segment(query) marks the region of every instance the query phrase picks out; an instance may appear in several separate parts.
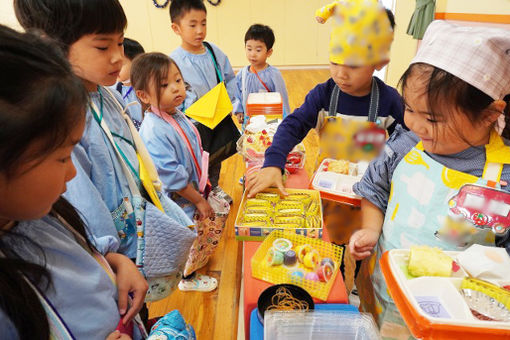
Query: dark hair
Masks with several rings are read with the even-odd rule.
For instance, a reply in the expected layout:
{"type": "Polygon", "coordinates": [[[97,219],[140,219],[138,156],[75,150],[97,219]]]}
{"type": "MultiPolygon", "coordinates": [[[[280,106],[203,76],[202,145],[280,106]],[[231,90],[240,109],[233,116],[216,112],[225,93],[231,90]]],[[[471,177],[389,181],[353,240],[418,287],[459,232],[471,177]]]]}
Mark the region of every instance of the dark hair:
{"type": "Polygon", "coordinates": [[[425,63],[416,63],[409,66],[399,81],[403,96],[405,101],[405,91],[407,87],[407,83],[410,76],[418,77],[425,85],[423,94],[427,96],[431,119],[436,119],[438,113],[449,114],[446,103],[453,103],[456,109],[466,114],[470,121],[477,124],[487,117],[484,112],[494,100],[488,95],[482,91],[448,72],[425,63]]]}
{"type": "Polygon", "coordinates": [[[506,104],[505,108],[503,112],[505,119],[505,126],[503,131],[502,132],[502,136],[505,138],[510,139],[510,94],[508,94],[502,99],[504,100],[506,104]]]}
{"type": "Polygon", "coordinates": [[[168,78],[168,73],[170,69],[171,65],[175,65],[179,72],[183,75],[178,66],[172,58],[162,53],[155,52],[138,55],[133,61],[131,67],[131,72],[130,76],[132,87],[136,90],[141,90],[149,93],[152,85],[156,90],[157,106],[159,107],[161,93],[160,89],[164,79],[168,78]]]}
{"type": "Polygon", "coordinates": [[[273,31],[269,26],[260,24],[255,24],[250,26],[245,35],[244,39],[245,45],[248,40],[255,40],[263,42],[266,46],[267,50],[269,50],[274,46],[275,37],[273,31]]]}
{"type": "Polygon", "coordinates": [[[137,41],[132,39],[126,38],[124,38],[123,44],[125,56],[131,60],[132,60],[137,56],[140,54],[145,53],[145,51],[141,44],[137,41]]]}
{"type": "Polygon", "coordinates": [[[207,12],[205,5],[203,0],[172,0],[169,8],[170,18],[172,23],[178,23],[179,21],[185,14],[194,9],[195,10],[207,12]]]}
{"type": "MultiPolygon", "coordinates": [[[[42,158],[63,144],[78,121],[83,120],[88,96],[80,79],[74,75],[64,55],[55,45],[29,33],[20,33],[0,25],[0,58],[3,80],[0,85],[0,172],[7,177],[13,176],[13,172],[23,164],[32,159],[42,158]],[[28,151],[35,141],[43,141],[40,149],[27,155],[28,151]]],[[[36,294],[22,277],[22,272],[35,286],[51,286],[51,278],[45,266],[44,255],[41,248],[41,264],[30,263],[23,260],[12,248],[12,242],[4,241],[2,236],[9,234],[21,241],[36,244],[34,240],[29,239],[16,233],[16,226],[9,230],[0,230],[0,250],[7,257],[0,257],[0,307],[13,323],[21,339],[49,339],[49,327],[46,314],[36,294]]],[[[82,236],[86,235],[84,226],[75,210],[61,197],[53,206],[53,214],[58,214],[71,224],[82,236]]]]}
{"type": "Polygon", "coordinates": [[[392,29],[394,30],[395,26],[395,18],[393,13],[390,9],[386,8],[385,9],[387,15],[392,29]]]}
{"type": "Polygon", "coordinates": [[[118,0],[14,0],[14,5],[16,16],[22,27],[27,30],[36,29],[41,31],[46,35],[56,40],[61,44],[66,53],[71,45],[85,35],[90,34],[102,34],[119,33],[124,31],[127,25],[127,20],[121,5],[118,0]]]}

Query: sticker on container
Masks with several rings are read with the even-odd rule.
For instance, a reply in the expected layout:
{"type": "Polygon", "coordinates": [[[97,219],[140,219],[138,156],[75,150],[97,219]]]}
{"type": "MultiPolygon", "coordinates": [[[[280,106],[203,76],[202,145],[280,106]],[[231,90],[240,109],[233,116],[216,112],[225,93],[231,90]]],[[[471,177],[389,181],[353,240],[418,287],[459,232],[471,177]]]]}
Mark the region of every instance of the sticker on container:
{"type": "Polygon", "coordinates": [[[415,300],[416,299],[421,309],[427,314],[432,317],[439,318],[447,318],[447,319],[451,318],[450,314],[446,310],[438,296],[415,296],[415,300]]]}

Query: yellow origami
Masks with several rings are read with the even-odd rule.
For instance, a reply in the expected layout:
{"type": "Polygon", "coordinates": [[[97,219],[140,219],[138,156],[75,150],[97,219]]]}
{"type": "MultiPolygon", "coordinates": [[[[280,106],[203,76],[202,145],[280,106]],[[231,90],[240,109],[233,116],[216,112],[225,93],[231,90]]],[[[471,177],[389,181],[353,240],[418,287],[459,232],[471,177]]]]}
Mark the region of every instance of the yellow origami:
{"type": "Polygon", "coordinates": [[[234,109],[225,86],[223,82],[220,83],[204,95],[187,109],[185,113],[186,115],[211,129],[213,129],[234,109]]]}
{"type": "Polygon", "coordinates": [[[391,44],[393,40],[393,30],[385,10],[383,6],[376,0],[338,0],[317,10],[315,16],[320,23],[323,23],[331,17],[335,17],[335,22],[333,26],[329,47],[330,55],[330,61],[337,64],[352,66],[356,66],[375,65],[379,63],[388,61],[391,44]]]}

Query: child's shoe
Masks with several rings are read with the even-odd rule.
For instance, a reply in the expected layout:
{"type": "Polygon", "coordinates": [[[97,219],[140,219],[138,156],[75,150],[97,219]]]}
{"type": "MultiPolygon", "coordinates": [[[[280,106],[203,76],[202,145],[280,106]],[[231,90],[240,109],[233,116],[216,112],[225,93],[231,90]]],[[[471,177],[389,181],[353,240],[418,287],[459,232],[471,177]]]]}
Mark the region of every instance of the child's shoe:
{"type": "Polygon", "coordinates": [[[230,196],[225,192],[224,192],[222,188],[218,186],[216,186],[212,191],[213,193],[219,197],[224,199],[231,205],[233,204],[233,200],[231,196],[230,196]]]}
{"type": "Polygon", "coordinates": [[[201,274],[197,274],[192,277],[188,279],[183,279],[179,282],[178,286],[179,290],[184,291],[191,291],[208,292],[212,291],[216,289],[218,284],[217,280],[213,277],[201,274]]]}

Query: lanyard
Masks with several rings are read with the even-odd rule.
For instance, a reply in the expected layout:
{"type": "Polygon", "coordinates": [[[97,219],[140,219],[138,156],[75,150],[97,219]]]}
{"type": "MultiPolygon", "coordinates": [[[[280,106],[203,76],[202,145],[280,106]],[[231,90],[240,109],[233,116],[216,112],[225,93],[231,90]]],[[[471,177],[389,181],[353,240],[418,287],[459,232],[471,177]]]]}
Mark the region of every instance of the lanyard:
{"type": "Polygon", "coordinates": [[[260,82],[266,90],[267,92],[271,92],[267,85],[266,85],[260,77],[258,73],[255,69],[255,68],[251,66],[250,69],[256,76],[260,82]]]}
{"type": "MultiPolygon", "coordinates": [[[[104,126],[107,123],[103,121],[104,111],[104,101],[103,96],[99,87],[98,86],[98,91],[100,98],[100,102],[99,115],[97,112],[97,107],[92,101],[89,105],[96,121],[104,130],[104,126]]],[[[135,177],[140,181],[138,173],[116,141],[112,138],[113,145],[116,149],[135,177]]],[[[114,136],[118,137],[129,143],[130,145],[134,147],[132,142],[126,138],[120,135],[113,132],[109,132],[114,136]]]]}
{"type": "Polygon", "coordinates": [[[123,99],[126,99],[128,95],[132,92],[133,88],[131,85],[129,89],[123,97],[123,99]]]}
{"type": "MultiPolygon", "coordinates": [[[[151,110],[154,114],[158,116],[164,120],[168,123],[171,124],[180,136],[186,143],[188,150],[192,157],[197,171],[199,179],[202,173],[201,166],[200,166],[192,147],[192,146],[188,138],[182,129],[182,128],[175,120],[171,115],[162,112],[157,108],[151,105],[151,110]]],[[[199,142],[200,150],[203,152],[199,133],[195,126],[187,120],[188,119],[184,116],[185,120],[189,123],[197,137],[199,142]]]]}

